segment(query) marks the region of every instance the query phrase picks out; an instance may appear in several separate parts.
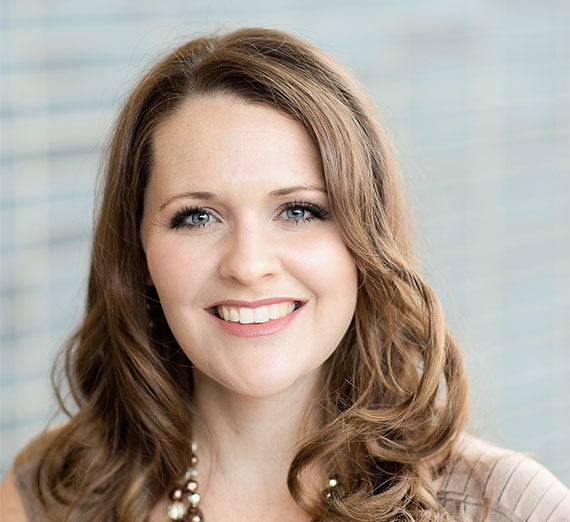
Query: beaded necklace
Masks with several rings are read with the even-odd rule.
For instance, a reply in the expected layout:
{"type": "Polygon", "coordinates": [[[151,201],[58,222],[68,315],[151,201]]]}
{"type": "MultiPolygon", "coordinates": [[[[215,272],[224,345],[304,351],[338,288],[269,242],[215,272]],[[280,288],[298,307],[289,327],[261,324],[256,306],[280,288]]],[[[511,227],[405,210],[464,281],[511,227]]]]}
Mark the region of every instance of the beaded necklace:
{"type": "MultiPolygon", "coordinates": [[[[198,462],[197,451],[197,445],[194,440],[191,445],[192,452],[190,466],[171,492],[170,497],[171,502],[168,507],[168,516],[171,521],[192,522],[204,522],[204,518],[202,512],[199,507],[200,500],[200,496],[197,491],[198,487],[197,477],[198,473],[196,467],[198,462]]],[[[329,479],[327,488],[322,492],[328,499],[332,498],[333,492],[338,486],[337,478],[333,477],[329,479]]]]}
{"type": "Polygon", "coordinates": [[[171,521],[194,522],[203,522],[204,520],[201,510],[199,508],[200,496],[197,492],[198,484],[196,480],[198,473],[196,467],[198,460],[196,453],[197,449],[197,445],[194,440],[191,445],[192,452],[190,466],[181,479],[170,493],[170,500],[172,501],[168,507],[168,516],[171,521]]]}

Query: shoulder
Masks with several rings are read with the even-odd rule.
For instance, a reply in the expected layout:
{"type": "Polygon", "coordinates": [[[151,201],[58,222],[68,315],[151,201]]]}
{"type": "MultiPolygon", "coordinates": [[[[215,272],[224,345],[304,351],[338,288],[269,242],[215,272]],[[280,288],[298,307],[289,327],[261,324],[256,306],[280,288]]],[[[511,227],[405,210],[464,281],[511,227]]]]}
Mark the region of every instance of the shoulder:
{"type": "Polygon", "coordinates": [[[51,428],[38,435],[23,448],[16,457],[12,468],[3,480],[1,488],[0,517],[1,522],[19,522],[45,520],[42,515],[42,509],[39,499],[38,483],[36,479],[39,465],[51,442],[58,432],[58,428],[51,428]]]}
{"type": "Polygon", "coordinates": [[[14,472],[12,468],[1,483],[0,490],[0,520],[7,522],[27,522],[28,520],[21,495],[15,485],[14,480],[14,472]]]}
{"type": "Polygon", "coordinates": [[[570,492],[556,477],[543,466],[525,454],[502,449],[469,435],[463,435],[458,444],[456,453],[440,483],[438,498],[444,508],[470,520],[475,520],[487,511],[488,522],[568,522],[570,518],[570,492]]]}
{"type": "Polygon", "coordinates": [[[57,436],[60,430],[60,426],[48,428],[38,434],[31,440],[20,450],[15,459],[13,469],[15,481],[17,486],[20,476],[27,474],[36,469],[39,463],[46,453],[50,445],[57,436]]]}

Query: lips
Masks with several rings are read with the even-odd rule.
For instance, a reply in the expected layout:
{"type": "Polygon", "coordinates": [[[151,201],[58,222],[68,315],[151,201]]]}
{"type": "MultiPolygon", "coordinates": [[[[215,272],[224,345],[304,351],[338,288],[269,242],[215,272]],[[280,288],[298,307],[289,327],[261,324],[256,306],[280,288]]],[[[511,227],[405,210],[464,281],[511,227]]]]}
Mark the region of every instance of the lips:
{"type": "MultiPolygon", "coordinates": [[[[304,315],[304,303],[298,300],[299,306],[294,308],[291,312],[284,316],[259,323],[245,323],[228,321],[218,316],[216,311],[216,307],[208,309],[211,315],[213,321],[224,331],[234,337],[255,337],[276,334],[287,327],[300,314],[304,315]]],[[[291,305],[296,301],[284,301],[291,305]]]]}

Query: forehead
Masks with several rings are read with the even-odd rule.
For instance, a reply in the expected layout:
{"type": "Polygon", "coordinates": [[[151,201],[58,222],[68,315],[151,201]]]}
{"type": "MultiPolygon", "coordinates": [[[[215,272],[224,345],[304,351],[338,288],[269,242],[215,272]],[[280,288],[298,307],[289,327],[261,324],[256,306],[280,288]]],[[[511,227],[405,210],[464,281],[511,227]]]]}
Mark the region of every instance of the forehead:
{"type": "Polygon", "coordinates": [[[220,96],[189,99],[159,126],[153,138],[153,160],[152,177],[161,184],[177,184],[190,181],[200,184],[230,184],[238,182],[254,186],[273,185],[285,177],[288,183],[315,183],[322,180],[322,171],[319,151],[303,125],[287,115],[267,105],[255,104],[220,96]]]}

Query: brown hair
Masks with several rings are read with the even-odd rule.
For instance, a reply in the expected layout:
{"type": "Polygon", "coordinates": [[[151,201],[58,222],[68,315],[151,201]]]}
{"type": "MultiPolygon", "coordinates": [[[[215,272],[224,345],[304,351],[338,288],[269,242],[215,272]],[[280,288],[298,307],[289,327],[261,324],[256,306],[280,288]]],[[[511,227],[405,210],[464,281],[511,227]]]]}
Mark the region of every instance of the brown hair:
{"type": "Polygon", "coordinates": [[[388,139],[363,91],[346,71],[325,54],[300,39],[279,31],[254,28],[194,39],[160,60],[136,85],[117,119],[106,163],[104,192],[95,228],[85,320],[64,349],[65,374],[77,409],[66,424],[51,434],[39,467],[35,486],[53,520],[128,521],[143,520],[185,468],[192,428],[188,405],[192,395],[191,367],[171,334],[155,296],[146,286],[146,263],[139,236],[144,188],[150,173],[153,131],[188,97],[223,93],[254,103],[263,103],[290,115],[304,125],[320,151],[332,211],[358,267],[360,285],[354,318],[338,348],[323,367],[320,430],[300,447],[290,467],[288,485],[294,499],[313,519],[330,521],[447,520],[449,516],[438,506],[432,480],[445,467],[467,416],[466,385],[460,352],[446,327],[438,299],[415,269],[399,170],[388,139]],[[336,472],[345,491],[329,500],[313,493],[302,480],[303,471],[318,463],[336,472]]]}

